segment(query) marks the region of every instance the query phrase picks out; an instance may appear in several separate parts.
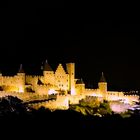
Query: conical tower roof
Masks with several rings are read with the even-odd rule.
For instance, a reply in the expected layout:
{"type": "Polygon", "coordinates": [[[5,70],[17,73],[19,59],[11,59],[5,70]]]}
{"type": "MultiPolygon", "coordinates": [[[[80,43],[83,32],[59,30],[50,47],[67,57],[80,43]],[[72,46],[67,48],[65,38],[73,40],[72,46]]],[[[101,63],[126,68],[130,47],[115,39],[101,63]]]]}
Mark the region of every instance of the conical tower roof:
{"type": "Polygon", "coordinates": [[[48,63],[47,59],[44,64],[44,69],[42,70],[47,71],[53,71],[49,64],[48,63]]]}
{"type": "Polygon", "coordinates": [[[20,65],[19,72],[17,73],[24,73],[23,67],[21,63],[20,65]]]}
{"type": "Polygon", "coordinates": [[[106,80],[104,76],[104,75],[103,71],[99,82],[106,82],[106,80]]]}

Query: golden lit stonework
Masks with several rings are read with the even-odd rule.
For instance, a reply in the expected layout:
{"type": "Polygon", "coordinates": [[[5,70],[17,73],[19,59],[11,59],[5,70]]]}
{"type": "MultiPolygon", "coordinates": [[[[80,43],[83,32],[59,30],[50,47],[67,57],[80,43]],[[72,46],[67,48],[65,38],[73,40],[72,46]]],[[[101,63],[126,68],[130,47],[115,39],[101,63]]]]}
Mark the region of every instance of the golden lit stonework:
{"type": "Polygon", "coordinates": [[[98,83],[98,88],[96,89],[89,89],[85,88],[85,84],[82,79],[75,79],[75,63],[67,63],[66,65],[66,69],[61,65],[63,64],[59,64],[56,70],[54,72],[48,63],[47,61],[46,61],[43,68],[43,75],[26,75],[21,64],[20,67],[19,72],[14,76],[4,76],[0,73],[0,97],[6,96],[10,95],[15,96],[23,100],[24,101],[30,101],[38,99],[38,100],[43,99],[48,99],[52,96],[50,95],[54,95],[56,96],[56,100],[47,101],[42,103],[43,104],[35,104],[36,108],[40,106],[44,106],[48,108],[53,109],[58,108],[65,109],[69,108],[69,104],[78,104],[79,100],[83,99],[87,96],[94,96],[98,97],[103,100],[114,101],[122,101],[122,102],[131,104],[134,102],[138,102],[139,100],[139,96],[135,95],[125,95],[124,92],[112,91],[108,91],[107,88],[107,83],[105,79],[104,74],[102,73],[100,81],[98,83]]]}

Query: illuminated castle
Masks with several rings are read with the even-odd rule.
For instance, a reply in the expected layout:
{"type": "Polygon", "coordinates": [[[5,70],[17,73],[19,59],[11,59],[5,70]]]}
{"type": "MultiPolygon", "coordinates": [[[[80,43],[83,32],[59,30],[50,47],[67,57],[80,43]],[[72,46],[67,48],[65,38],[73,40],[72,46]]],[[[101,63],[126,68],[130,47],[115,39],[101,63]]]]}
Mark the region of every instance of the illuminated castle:
{"type": "Polygon", "coordinates": [[[75,79],[75,64],[73,63],[67,63],[66,65],[66,69],[61,65],[63,64],[59,64],[56,70],[57,71],[53,71],[47,61],[44,63],[43,70],[43,74],[41,75],[26,75],[23,69],[22,65],[20,65],[20,68],[16,76],[3,76],[0,72],[0,97],[10,95],[16,96],[22,99],[27,101],[28,100],[41,99],[43,96],[46,100],[51,95],[57,95],[57,100],[55,101],[47,102],[46,101],[45,106],[49,107],[49,108],[58,106],[58,107],[62,105],[68,107],[69,103],[73,104],[77,104],[79,101],[87,96],[95,96],[103,99],[110,100],[121,100],[125,102],[130,102],[128,103],[135,101],[136,103],[139,99],[139,96],[133,95],[124,95],[124,92],[110,91],[107,90],[107,83],[105,79],[104,75],[102,72],[101,78],[98,84],[98,88],[96,89],[89,89],[85,88],[85,85],[82,79],[75,79]]]}

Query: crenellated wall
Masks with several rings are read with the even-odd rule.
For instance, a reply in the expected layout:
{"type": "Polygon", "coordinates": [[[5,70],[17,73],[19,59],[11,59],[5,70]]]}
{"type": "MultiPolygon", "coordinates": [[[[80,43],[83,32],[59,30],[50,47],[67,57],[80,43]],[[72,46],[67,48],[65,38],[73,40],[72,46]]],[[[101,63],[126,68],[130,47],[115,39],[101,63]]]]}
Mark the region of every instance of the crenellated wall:
{"type": "Polygon", "coordinates": [[[121,100],[125,102],[129,102],[130,103],[134,101],[137,102],[139,101],[139,96],[135,95],[124,95],[124,92],[111,91],[107,91],[107,82],[105,81],[100,81],[98,84],[99,87],[96,89],[87,89],[85,88],[85,84],[82,82],[78,82],[78,79],[75,79],[75,64],[73,63],[67,63],[66,66],[67,70],[65,72],[65,70],[62,65],[63,64],[59,64],[55,72],[50,69],[51,68],[47,69],[48,67],[43,71],[43,76],[41,75],[25,75],[25,73],[21,71],[15,75],[13,76],[2,76],[2,74],[0,74],[0,97],[6,96],[10,95],[15,96],[25,101],[45,98],[46,100],[48,97],[48,95],[54,94],[58,94],[57,96],[57,100],[55,101],[51,101],[43,103],[41,103],[38,105],[35,106],[39,106],[43,104],[44,106],[52,109],[55,108],[68,108],[68,104],[78,104],[80,100],[86,97],[87,96],[95,96],[112,101],[121,100]],[[60,94],[65,94],[65,96],[60,96],[60,94]],[[33,89],[33,92],[26,92],[28,91],[32,91],[33,89]]]}
{"type": "Polygon", "coordinates": [[[10,92],[0,91],[0,97],[11,96],[16,97],[24,101],[24,102],[36,100],[48,99],[48,96],[46,95],[40,95],[35,93],[29,92],[19,93],[21,92],[10,92]]]}
{"type": "Polygon", "coordinates": [[[0,76],[0,85],[3,89],[5,91],[12,91],[15,92],[13,91],[18,92],[24,92],[25,80],[25,74],[20,74],[18,73],[17,75],[13,76],[0,76]]]}
{"type": "Polygon", "coordinates": [[[139,96],[137,95],[124,95],[123,99],[127,100],[126,101],[131,103],[132,102],[139,102],[139,96]]]}
{"type": "Polygon", "coordinates": [[[56,100],[50,100],[45,102],[33,104],[29,104],[29,106],[34,107],[32,108],[39,109],[41,107],[49,108],[51,110],[61,109],[66,110],[69,108],[69,98],[68,97],[64,95],[62,96],[63,95],[58,95],[56,100]]]}
{"type": "Polygon", "coordinates": [[[106,92],[108,93],[107,98],[109,100],[115,101],[118,100],[122,100],[120,99],[124,98],[124,93],[123,92],[111,91],[106,92]]]}
{"type": "Polygon", "coordinates": [[[139,102],[139,96],[137,95],[124,95],[124,92],[118,92],[112,91],[108,91],[108,100],[113,101],[121,100],[127,103],[131,103],[130,104],[133,102],[139,102]]]}
{"type": "Polygon", "coordinates": [[[68,96],[69,100],[69,103],[72,104],[79,104],[79,102],[80,100],[85,98],[87,96],[83,94],[81,95],[77,95],[69,96],[71,95],[68,96]]]}
{"type": "Polygon", "coordinates": [[[85,84],[75,84],[75,90],[77,95],[83,94],[85,91],[85,84]]]}
{"type": "Polygon", "coordinates": [[[84,94],[88,96],[97,96],[102,97],[102,92],[101,94],[99,89],[85,89],[85,90],[84,94]]]}

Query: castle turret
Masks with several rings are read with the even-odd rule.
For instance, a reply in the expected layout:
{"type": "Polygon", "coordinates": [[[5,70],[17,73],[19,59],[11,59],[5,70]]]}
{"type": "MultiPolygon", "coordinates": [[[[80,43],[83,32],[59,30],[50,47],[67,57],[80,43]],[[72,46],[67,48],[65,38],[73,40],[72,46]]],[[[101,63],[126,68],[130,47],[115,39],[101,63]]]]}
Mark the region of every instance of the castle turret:
{"type": "Polygon", "coordinates": [[[98,83],[98,87],[100,91],[103,96],[106,96],[107,92],[107,83],[103,73],[103,71],[99,82],[98,83]]]}
{"type": "Polygon", "coordinates": [[[19,70],[17,74],[19,81],[18,86],[19,92],[24,92],[25,90],[25,72],[24,72],[22,64],[20,64],[20,66],[19,70]]]}
{"type": "Polygon", "coordinates": [[[77,79],[75,87],[76,87],[76,94],[80,94],[84,93],[85,89],[85,85],[83,81],[83,79],[77,79]]]}
{"type": "Polygon", "coordinates": [[[66,64],[67,68],[67,71],[69,75],[69,90],[71,95],[75,95],[76,94],[75,89],[75,63],[68,63],[66,64]]]}
{"type": "Polygon", "coordinates": [[[48,63],[47,59],[44,64],[43,72],[44,78],[44,83],[46,84],[50,84],[54,85],[54,72],[48,63]]]}

